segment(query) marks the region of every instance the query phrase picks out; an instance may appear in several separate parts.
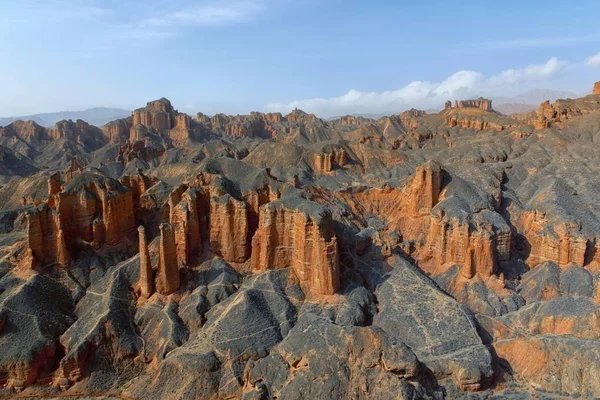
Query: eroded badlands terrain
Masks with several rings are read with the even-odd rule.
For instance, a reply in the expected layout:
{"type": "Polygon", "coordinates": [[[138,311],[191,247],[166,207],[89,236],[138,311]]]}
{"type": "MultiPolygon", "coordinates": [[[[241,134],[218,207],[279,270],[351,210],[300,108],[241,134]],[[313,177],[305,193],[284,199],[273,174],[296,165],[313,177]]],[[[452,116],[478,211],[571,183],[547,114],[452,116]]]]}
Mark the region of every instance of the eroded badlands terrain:
{"type": "Polygon", "coordinates": [[[327,121],[295,109],[289,115],[254,113],[242,116],[177,113],[166,98],[151,102],[128,117],[98,128],[83,121],[61,121],[51,130],[28,120],[0,127],[0,379],[3,397],[102,396],[131,399],[389,399],[600,397],[600,81],[589,96],[543,103],[535,113],[501,116],[487,99],[449,101],[437,115],[414,110],[376,120],[351,116],[327,121]]]}

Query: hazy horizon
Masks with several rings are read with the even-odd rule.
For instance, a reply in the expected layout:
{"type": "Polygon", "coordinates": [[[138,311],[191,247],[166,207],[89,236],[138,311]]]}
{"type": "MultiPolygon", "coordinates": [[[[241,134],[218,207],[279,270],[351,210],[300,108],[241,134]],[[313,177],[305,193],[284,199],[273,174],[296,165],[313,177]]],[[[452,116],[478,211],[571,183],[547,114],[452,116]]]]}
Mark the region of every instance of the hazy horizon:
{"type": "Polygon", "coordinates": [[[25,0],[18,3],[2,2],[0,51],[6,56],[0,67],[2,94],[0,116],[5,117],[104,107],[133,110],[156,98],[168,97],[181,112],[244,114],[254,110],[287,112],[296,107],[323,117],[350,114],[388,114],[408,108],[440,108],[444,101],[477,96],[510,97],[534,88],[587,93],[600,77],[600,38],[595,17],[600,13],[600,2],[580,1],[567,11],[575,16],[564,22],[565,4],[554,1],[545,2],[543,9],[535,4],[509,1],[501,4],[468,2],[455,3],[400,4],[390,1],[359,2],[342,0],[293,2],[286,0],[159,1],[48,0],[44,2],[25,0]]]}

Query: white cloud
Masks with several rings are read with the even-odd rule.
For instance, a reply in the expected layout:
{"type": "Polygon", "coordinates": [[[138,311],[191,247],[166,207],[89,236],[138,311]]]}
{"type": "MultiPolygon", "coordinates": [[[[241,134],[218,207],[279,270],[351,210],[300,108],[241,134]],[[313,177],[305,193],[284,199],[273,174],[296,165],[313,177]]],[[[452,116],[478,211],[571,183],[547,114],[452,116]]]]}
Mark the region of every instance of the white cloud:
{"type": "Polygon", "coordinates": [[[412,107],[425,109],[430,108],[441,108],[446,100],[474,97],[479,95],[492,96],[501,93],[514,86],[526,82],[548,79],[558,74],[569,66],[569,62],[552,58],[544,64],[532,65],[517,69],[510,69],[488,78],[479,72],[464,70],[456,72],[445,80],[437,83],[418,81],[412,82],[400,89],[382,92],[362,92],[353,89],[341,96],[327,99],[321,98],[298,100],[287,103],[278,102],[267,104],[266,108],[272,111],[288,112],[295,107],[324,117],[360,113],[396,113],[412,107]]]}
{"type": "Polygon", "coordinates": [[[513,85],[524,81],[538,79],[540,78],[545,79],[552,77],[566,68],[570,64],[566,61],[556,59],[558,58],[553,57],[544,64],[532,65],[519,69],[510,69],[490,78],[489,82],[492,86],[513,85]]]}
{"type": "Polygon", "coordinates": [[[585,66],[592,67],[599,67],[600,65],[600,52],[588,58],[585,62],[585,66]]]}
{"type": "Polygon", "coordinates": [[[156,16],[145,19],[139,25],[144,26],[161,27],[176,26],[211,26],[242,22],[247,21],[264,9],[265,5],[263,1],[256,0],[250,1],[232,1],[210,2],[171,12],[162,16],[156,16]]]}
{"type": "Polygon", "coordinates": [[[134,8],[130,11],[130,15],[141,15],[137,20],[133,20],[128,23],[115,26],[111,38],[123,39],[146,40],[162,39],[175,37],[180,35],[184,29],[194,27],[214,27],[249,22],[262,12],[264,12],[274,0],[211,0],[195,1],[185,0],[169,7],[168,3],[155,4],[151,1],[147,9],[134,8]]]}

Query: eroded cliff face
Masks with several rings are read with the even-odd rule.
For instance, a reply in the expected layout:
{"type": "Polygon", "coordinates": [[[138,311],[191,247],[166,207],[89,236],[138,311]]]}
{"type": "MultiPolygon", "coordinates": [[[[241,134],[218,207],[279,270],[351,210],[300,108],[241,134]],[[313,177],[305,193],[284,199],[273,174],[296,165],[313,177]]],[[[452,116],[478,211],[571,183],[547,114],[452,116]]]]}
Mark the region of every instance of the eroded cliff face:
{"type": "Polygon", "coordinates": [[[314,154],[314,159],[313,166],[314,170],[320,173],[330,173],[336,168],[343,168],[348,162],[348,158],[346,150],[342,147],[336,146],[331,146],[331,148],[323,149],[323,153],[319,152],[314,154]]]}
{"type": "Polygon", "coordinates": [[[64,120],[56,123],[54,129],[50,130],[50,135],[53,140],[64,139],[80,143],[81,144],[90,150],[96,150],[108,143],[108,139],[102,130],[82,120],[78,120],[74,122],[70,120],[64,120]]]}
{"type": "Polygon", "coordinates": [[[162,98],[158,100],[150,102],[144,108],[138,109],[133,111],[132,119],[132,126],[140,125],[157,132],[161,132],[166,131],[174,127],[174,114],[175,112],[169,100],[162,98]]]}
{"type": "Polygon", "coordinates": [[[538,130],[549,128],[553,126],[562,128],[570,121],[577,118],[592,113],[600,112],[600,104],[596,96],[600,93],[598,89],[598,82],[593,87],[592,95],[578,99],[560,99],[552,103],[545,101],[539,105],[536,116],[530,123],[538,130]]]}
{"type": "Polygon", "coordinates": [[[134,234],[135,229],[134,212],[132,192],[119,182],[94,172],[85,172],[75,176],[64,187],[60,187],[60,177],[56,175],[49,179],[49,196],[48,201],[39,206],[27,216],[27,236],[28,248],[32,254],[34,265],[54,264],[65,265],[71,260],[70,253],[81,245],[88,244],[97,249],[105,244],[115,246],[123,243],[134,234]]]}
{"type": "Polygon", "coordinates": [[[512,231],[499,215],[491,211],[483,211],[470,216],[462,213],[460,217],[446,214],[445,209],[446,200],[443,188],[443,180],[444,172],[439,163],[430,161],[416,168],[414,175],[406,181],[402,188],[393,188],[346,190],[335,194],[351,207],[359,220],[367,220],[371,214],[384,216],[387,225],[385,231],[380,233],[385,238],[382,244],[387,249],[384,254],[391,254],[390,250],[395,247],[414,258],[422,269],[433,274],[441,273],[456,265],[460,266],[463,278],[470,279],[475,276],[488,277],[498,273],[496,267],[497,261],[506,261],[510,256],[512,231]],[[401,240],[391,239],[398,236],[401,240]]]}
{"type": "Polygon", "coordinates": [[[553,261],[564,267],[573,263],[582,266],[587,264],[586,255],[588,251],[588,247],[592,248],[593,245],[581,232],[580,226],[574,223],[564,222],[558,224],[547,219],[545,213],[533,210],[522,213],[521,218],[517,221],[520,231],[523,232],[528,244],[528,248],[529,256],[528,260],[531,267],[536,266],[546,261],[553,261]]]}
{"type": "Polygon", "coordinates": [[[132,127],[132,118],[128,118],[124,119],[118,119],[105,124],[102,128],[105,136],[109,138],[110,143],[125,143],[130,137],[130,131],[132,127]]]}
{"type": "Polygon", "coordinates": [[[225,260],[231,262],[242,263],[248,259],[250,250],[248,241],[248,216],[246,202],[238,200],[227,194],[217,197],[210,198],[210,246],[212,251],[220,256],[225,260]]]}
{"type": "Polygon", "coordinates": [[[279,269],[291,267],[304,289],[314,294],[331,295],[340,289],[339,260],[337,241],[334,231],[331,213],[326,209],[318,204],[293,198],[283,198],[260,207],[259,227],[252,240],[252,255],[251,264],[253,269],[261,272],[270,269],[279,269]]]}

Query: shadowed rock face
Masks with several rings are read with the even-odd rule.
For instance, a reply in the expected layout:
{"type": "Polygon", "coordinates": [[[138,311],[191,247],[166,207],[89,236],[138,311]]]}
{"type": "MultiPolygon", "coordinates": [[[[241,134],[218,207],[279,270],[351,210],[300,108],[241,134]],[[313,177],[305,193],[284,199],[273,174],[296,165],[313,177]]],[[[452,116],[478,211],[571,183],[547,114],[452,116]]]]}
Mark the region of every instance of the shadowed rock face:
{"type": "Polygon", "coordinates": [[[0,397],[13,397],[17,391],[28,397],[91,396],[144,399],[231,398],[253,399],[388,398],[424,399],[473,398],[600,397],[600,283],[600,177],[600,94],[596,84],[590,96],[542,103],[537,112],[507,116],[496,113],[486,99],[449,102],[437,115],[414,110],[377,119],[349,116],[327,121],[297,109],[286,115],[261,113],[238,116],[196,114],[195,119],[175,110],[166,98],[150,102],[127,118],[110,122],[100,130],[82,121],[60,121],[52,130],[20,120],[0,130],[0,397]]]}

